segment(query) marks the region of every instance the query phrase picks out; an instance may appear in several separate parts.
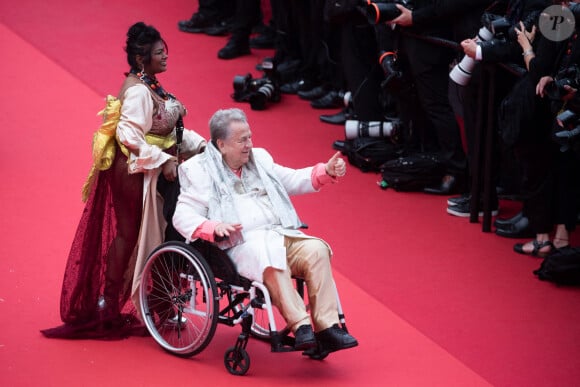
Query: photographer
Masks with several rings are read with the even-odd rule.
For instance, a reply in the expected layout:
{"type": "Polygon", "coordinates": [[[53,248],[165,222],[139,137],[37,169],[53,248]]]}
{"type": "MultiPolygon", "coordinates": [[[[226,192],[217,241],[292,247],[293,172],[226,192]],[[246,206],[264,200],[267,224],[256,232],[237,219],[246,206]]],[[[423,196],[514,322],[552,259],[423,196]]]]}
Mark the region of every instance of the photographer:
{"type": "MultiPolygon", "coordinates": [[[[465,57],[471,59],[475,64],[469,79],[462,85],[456,87],[456,93],[460,93],[462,104],[468,158],[470,167],[469,172],[472,177],[480,174],[474,168],[477,160],[473,159],[475,152],[477,133],[477,111],[481,103],[479,95],[480,88],[488,86],[481,84],[482,65],[494,66],[494,94],[493,105],[487,107],[496,111],[504,98],[517,83],[517,77],[503,66],[495,66],[496,64],[525,65],[513,29],[521,19],[529,26],[535,24],[540,11],[548,5],[547,0],[524,0],[522,1],[496,1],[489,5],[481,16],[479,31],[461,42],[465,57]],[[492,34],[491,38],[482,39],[482,30],[492,34]]],[[[513,178],[515,162],[511,150],[494,138],[491,160],[492,170],[492,180],[499,186],[509,189],[517,179],[513,178]]],[[[521,214],[513,219],[496,221],[498,235],[516,237],[529,234],[527,219],[521,221],[515,230],[513,225],[521,219],[521,214]]],[[[455,216],[468,217],[471,212],[471,187],[466,194],[449,200],[447,212],[455,216]]],[[[492,189],[491,205],[492,215],[497,215],[499,208],[496,190],[492,189]]],[[[494,127],[501,129],[498,122],[493,122],[494,127]]],[[[478,205],[482,210],[482,201],[478,205]]],[[[452,80],[455,72],[451,71],[452,80]]]]}
{"type": "Polygon", "coordinates": [[[452,19],[446,15],[441,15],[436,12],[436,1],[430,0],[413,0],[412,6],[406,7],[400,4],[396,5],[401,14],[387,24],[399,28],[398,51],[398,57],[401,67],[407,69],[410,76],[415,86],[420,105],[434,133],[424,133],[434,135],[436,143],[437,152],[446,169],[445,174],[438,186],[425,188],[425,192],[436,194],[452,194],[462,191],[465,178],[466,161],[461,141],[460,131],[448,98],[448,79],[449,65],[453,58],[453,51],[446,47],[436,45],[420,37],[436,37],[450,40],[452,19]]]}
{"type": "MultiPolygon", "coordinates": [[[[467,181],[465,187],[465,193],[458,197],[449,199],[448,204],[448,213],[459,216],[469,216],[470,212],[469,204],[471,199],[470,190],[470,168],[474,161],[469,158],[474,154],[473,150],[477,111],[479,103],[475,98],[479,89],[479,69],[472,63],[473,68],[465,72],[462,66],[465,61],[462,49],[455,58],[458,63],[454,69],[460,69],[459,75],[466,78],[467,84],[463,85],[455,82],[453,78],[453,70],[450,74],[448,90],[449,100],[458,122],[467,140],[464,146],[467,158],[467,181]]],[[[452,20],[452,40],[458,44],[466,39],[479,35],[482,28],[481,18],[484,13],[493,2],[492,0],[437,0],[435,4],[435,11],[440,17],[444,15],[452,20]]],[[[497,210],[497,202],[495,206],[492,210],[497,210]]]]}
{"type": "MultiPolygon", "coordinates": [[[[515,146],[515,152],[521,162],[524,174],[523,192],[526,199],[527,214],[535,234],[535,239],[526,243],[515,244],[514,249],[517,253],[535,256],[544,256],[557,249],[568,246],[569,233],[575,229],[580,200],[580,158],[577,152],[566,146],[562,147],[554,141],[553,132],[563,131],[567,129],[559,126],[556,119],[557,113],[566,108],[578,114],[580,107],[577,91],[580,87],[580,44],[577,27],[569,38],[560,42],[553,41],[534,30],[526,30],[524,25],[520,25],[516,32],[529,72],[528,78],[535,90],[538,98],[551,106],[552,110],[543,126],[534,126],[522,131],[515,146]],[[554,239],[550,235],[555,227],[554,239]]],[[[572,122],[572,126],[577,126],[580,122],[576,117],[572,122]]]]}

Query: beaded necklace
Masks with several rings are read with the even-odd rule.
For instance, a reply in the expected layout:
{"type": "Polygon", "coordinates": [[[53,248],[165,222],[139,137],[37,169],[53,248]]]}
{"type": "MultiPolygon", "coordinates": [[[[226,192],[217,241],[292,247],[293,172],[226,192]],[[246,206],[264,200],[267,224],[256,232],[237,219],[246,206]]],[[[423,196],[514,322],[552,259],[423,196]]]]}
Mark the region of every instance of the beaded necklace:
{"type": "Polygon", "coordinates": [[[157,79],[151,77],[143,71],[132,70],[131,69],[130,73],[138,77],[142,82],[146,84],[158,95],[163,99],[168,101],[169,97],[174,98],[170,93],[166,92],[157,79]]]}

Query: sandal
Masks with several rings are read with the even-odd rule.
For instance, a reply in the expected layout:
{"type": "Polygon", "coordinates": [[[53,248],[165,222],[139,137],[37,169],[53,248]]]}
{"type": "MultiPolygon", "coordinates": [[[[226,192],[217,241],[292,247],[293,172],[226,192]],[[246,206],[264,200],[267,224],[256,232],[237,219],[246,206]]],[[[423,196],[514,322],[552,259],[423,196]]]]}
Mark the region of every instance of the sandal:
{"type": "Polygon", "coordinates": [[[519,243],[515,244],[513,248],[515,252],[526,255],[530,255],[536,257],[544,257],[551,253],[554,249],[554,246],[551,241],[545,241],[541,242],[537,240],[532,241],[533,250],[530,252],[525,251],[524,248],[525,243],[519,243]],[[549,246],[549,250],[544,252],[539,251],[549,246]]]}

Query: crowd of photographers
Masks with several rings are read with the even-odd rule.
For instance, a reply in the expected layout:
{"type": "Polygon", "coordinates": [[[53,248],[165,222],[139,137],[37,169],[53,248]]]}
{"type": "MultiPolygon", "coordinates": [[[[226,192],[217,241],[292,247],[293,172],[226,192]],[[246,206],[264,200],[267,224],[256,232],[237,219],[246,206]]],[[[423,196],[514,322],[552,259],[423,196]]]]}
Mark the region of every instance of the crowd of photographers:
{"type": "Polygon", "coordinates": [[[580,17],[580,6],[573,2],[542,0],[271,0],[266,2],[272,16],[265,22],[261,0],[201,0],[192,17],[177,24],[182,31],[228,36],[227,43],[218,53],[219,59],[231,59],[250,54],[252,48],[274,48],[274,55],[259,66],[265,76],[254,79],[250,74],[236,76],[233,83],[235,100],[249,102],[252,109],[261,110],[281,100],[281,94],[296,94],[313,108],[338,110],[335,114],[320,115],[322,122],[344,126],[347,142],[358,136],[380,137],[399,144],[407,151],[435,153],[442,168],[440,181],[422,188],[426,193],[458,196],[447,199],[447,213],[465,218],[483,209],[482,155],[482,133],[486,116],[493,133],[491,151],[483,154],[494,188],[487,196],[487,209],[497,216],[501,194],[514,196],[523,202],[522,211],[512,218],[494,220],[495,231],[500,237],[533,238],[531,242],[515,244],[514,251],[540,257],[569,244],[569,234],[577,225],[580,202],[580,97],[575,94],[580,85],[580,44],[577,40],[576,14],[580,17]],[[550,22],[548,28],[540,28],[543,20],[550,22]]]}

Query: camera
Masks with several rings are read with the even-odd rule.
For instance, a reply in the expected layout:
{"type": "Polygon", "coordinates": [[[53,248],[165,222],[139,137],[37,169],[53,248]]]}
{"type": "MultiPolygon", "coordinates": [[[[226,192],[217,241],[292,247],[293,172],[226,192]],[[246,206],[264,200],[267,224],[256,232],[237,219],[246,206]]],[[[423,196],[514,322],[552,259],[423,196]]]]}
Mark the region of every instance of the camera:
{"type": "Polygon", "coordinates": [[[580,89],[580,69],[577,65],[573,65],[560,71],[555,77],[553,82],[549,84],[545,90],[547,97],[553,100],[560,100],[569,93],[564,86],[569,86],[575,89],[580,89]]]}
{"type": "Polygon", "coordinates": [[[268,102],[278,103],[281,99],[281,94],[273,63],[269,61],[264,61],[261,66],[264,72],[264,76],[260,78],[253,78],[251,74],[241,75],[234,76],[233,84],[234,92],[231,97],[237,102],[249,102],[252,110],[265,110],[268,102]]]}
{"type": "Polygon", "coordinates": [[[408,9],[412,9],[413,5],[411,0],[377,0],[373,1],[367,0],[362,3],[366,3],[365,10],[368,22],[372,24],[377,24],[390,21],[398,17],[402,12],[397,8],[397,4],[401,5],[408,9]]]}
{"type": "Polygon", "coordinates": [[[396,143],[398,141],[401,134],[401,123],[397,118],[390,121],[369,121],[347,120],[345,124],[345,136],[348,141],[359,137],[389,137],[391,141],[396,143]]]}
{"type": "Polygon", "coordinates": [[[379,54],[379,63],[385,75],[385,79],[381,83],[381,87],[385,88],[389,87],[390,90],[398,90],[404,74],[400,70],[397,61],[397,57],[396,53],[388,51],[381,51],[379,54]]]}
{"type": "Polygon", "coordinates": [[[500,40],[507,40],[512,25],[505,16],[501,16],[489,13],[484,13],[482,16],[482,26],[489,30],[494,38],[500,40]]]}
{"type": "MultiPolygon", "coordinates": [[[[490,41],[493,38],[505,40],[509,29],[511,25],[507,19],[503,17],[489,13],[484,13],[482,17],[482,26],[479,30],[476,38],[476,42],[490,41]]],[[[466,86],[469,82],[472,76],[472,72],[477,62],[477,61],[470,57],[465,55],[461,61],[453,67],[449,76],[452,81],[462,86],[466,86]]]]}

